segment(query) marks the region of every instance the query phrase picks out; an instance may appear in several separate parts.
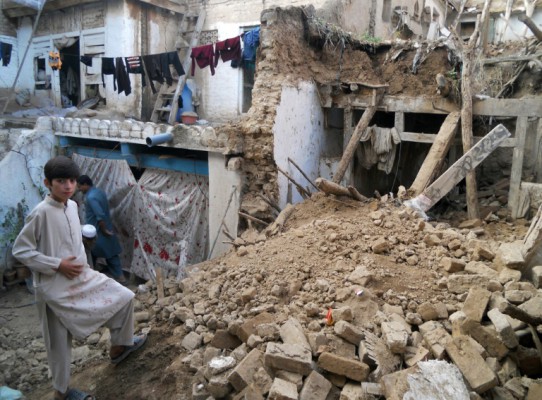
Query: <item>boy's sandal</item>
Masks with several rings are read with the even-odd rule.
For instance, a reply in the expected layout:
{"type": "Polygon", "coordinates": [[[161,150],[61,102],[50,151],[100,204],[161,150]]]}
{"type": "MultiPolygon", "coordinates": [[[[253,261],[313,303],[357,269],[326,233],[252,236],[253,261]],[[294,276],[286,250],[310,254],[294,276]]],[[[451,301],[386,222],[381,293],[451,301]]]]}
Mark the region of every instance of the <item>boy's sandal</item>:
{"type": "MultiPolygon", "coordinates": [[[[78,389],[73,388],[68,390],[63,400],[95,400],[95,397],[83,391],[78,389]]],[[[55,400],[59,400],[60,398],[55,396],[55,400]]]]}
{"type": "Polygon", "coordinates": [[[137,350],[142,347],[145,343],[147,339],[147,334],[143,334],[141,335],[134,336],[133,343],[135,343],[131,346],[126,346],[125,350],[118,356],[114,358],[111,358],[111,363],[116,365],[117,364],[118,364],[131,354],[133,352],[137,350]]]}

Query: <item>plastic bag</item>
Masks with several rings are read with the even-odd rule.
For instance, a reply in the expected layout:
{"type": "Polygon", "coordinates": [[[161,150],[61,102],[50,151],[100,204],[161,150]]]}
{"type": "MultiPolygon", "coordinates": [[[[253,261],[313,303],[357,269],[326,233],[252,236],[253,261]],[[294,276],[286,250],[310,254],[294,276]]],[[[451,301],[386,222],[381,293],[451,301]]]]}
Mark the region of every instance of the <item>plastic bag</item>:
{"type": "Polygon", "coordinates": [[[2,386],[1,388],[0,386],[0,400],[13,400],[22,399],[24,398],[22,393],[18,390],[12,389],[6,386],[2,386]]]}

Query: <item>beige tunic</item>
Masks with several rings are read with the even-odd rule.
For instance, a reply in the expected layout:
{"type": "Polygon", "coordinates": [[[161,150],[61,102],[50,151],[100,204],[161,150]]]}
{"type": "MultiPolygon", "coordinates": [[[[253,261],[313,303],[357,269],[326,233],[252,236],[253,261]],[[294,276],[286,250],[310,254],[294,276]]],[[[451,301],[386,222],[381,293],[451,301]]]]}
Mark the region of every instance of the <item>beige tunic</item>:
{"type": "MultiPolygon", "coordinates": [[[[37,302],[41,317],[45,318],[45,307],[48,306],[75,338],[83,338],[91,334],[108,320],[134,297],[133,292],[104,275],[90,268],[88,264],[82,239],[81,228],[77,210],[77,203],[68,199],[67,206],[48,197],[37,205],[27,218],[26,223],[13,245],[13,255],[33,271],[37,302]],[[83,272],[77,278],[70,280],[54,270],[59,266],[62,259],[75,255],[75,261],[85,265],[83,272]]],[[[43,320],[44,328],[48,321],[43,320]]]]}

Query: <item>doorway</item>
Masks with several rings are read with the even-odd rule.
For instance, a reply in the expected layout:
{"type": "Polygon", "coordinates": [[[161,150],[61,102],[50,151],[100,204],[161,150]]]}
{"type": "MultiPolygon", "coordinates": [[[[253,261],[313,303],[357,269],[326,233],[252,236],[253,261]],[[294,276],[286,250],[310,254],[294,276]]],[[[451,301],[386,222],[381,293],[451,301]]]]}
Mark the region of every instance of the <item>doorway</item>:
{"type": "Polygon", "coordinates": [[[62,107],[64,108],[76,106],[81,102],[80,93],[81,84],[80,77],[80,59],[79,38],[76,38],[74,43],[67,47],[65,47],[60,50],[60,54],[62,65],[59,75],[60,81],[61,99],[62,107]]]}

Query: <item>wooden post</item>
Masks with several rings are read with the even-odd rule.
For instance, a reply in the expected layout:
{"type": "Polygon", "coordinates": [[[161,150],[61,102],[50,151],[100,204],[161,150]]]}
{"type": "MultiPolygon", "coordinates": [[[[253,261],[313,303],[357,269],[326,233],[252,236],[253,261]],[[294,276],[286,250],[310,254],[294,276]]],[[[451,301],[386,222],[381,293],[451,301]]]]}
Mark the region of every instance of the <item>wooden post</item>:
{"type": "MultiPolygon", "coordinates": [[[[353,132],[352,122],[353,114],[351,106],[344,109],[343,122],[343,153],[345,152],[347,147],[350,142],[353,132]]],[[[353,185],[353,163],[349,163],[347,170],[345,171],[346,183],[348,185],[353,185]]]]}
{"type": "MultiPolygon", "coordinates": [[[[478,20],[475,29],[466,46],[462,46],[462,42],[458,37],[456,40],[462,50],[463,62],[461,78],[461,93],[462,97],[461,122],[463,146],[463,150],[465,154],[472,148],[473,144],[472,121],[472,91],[471,93],[472,84],[471,77],[474,71],[474,64],[476,44],[480,35],[481,28],[485,27],[485,22],[489,15],[489,11],[491,0],[485,0],[481,16],[478,20]]],[[[476,177],[474,169],[467,173],[466,179],[468,219],[479,219],[479,214],[477,193],[476,177]]]]}
{"type": "Polygon", "coordinates": [[[359,143],[361,137],[364,131],[368,126],[376,111],[378,105],[384,94],[384,90],[373,89],[373,92],[376,97],[373,105],[366,108],[351,137],[343,153],[343,155],[339,164],[333,178],[333,182],[339,184],[342,179],[359,143]]]}
{"type": "MultiPolygon", "coordinates": [[[[472,148],[473,144],[472,121],[472,110],[471,75],[473,71],[472,67],[474,54],[472,46],[469,43],[463,53],[463,65],[461,83],[462,102],[461,117],[461,127],[463,147],[463,152],[466,153],[472,148]]],[[[468,219],[479,219],[479,213],[477,193],[476,174],[475,170],[472,170],[466,174],[466,193],[468,219]]]]}
{"type": "Polygon", "coordinates": [[[458,125],[460,116],[460,112],[453,112],[447,116],[436,137],[417,175],[415,180],[408,191],[415,196],[420,194],[435,178],[444,163],[445,157],[454,139],[458,125]]]}
{"type": "Polygon", "coordinates": [[[528,116],[517,117],[515,135],[517,141],[513,151],[513,156],[510,180],[510,186],[508,203],[512,218],[518,218],[520,211],[520,191],[523,163],[526,134],[528,122],[528,116]]]}

